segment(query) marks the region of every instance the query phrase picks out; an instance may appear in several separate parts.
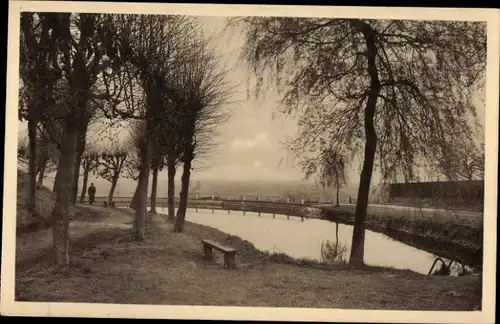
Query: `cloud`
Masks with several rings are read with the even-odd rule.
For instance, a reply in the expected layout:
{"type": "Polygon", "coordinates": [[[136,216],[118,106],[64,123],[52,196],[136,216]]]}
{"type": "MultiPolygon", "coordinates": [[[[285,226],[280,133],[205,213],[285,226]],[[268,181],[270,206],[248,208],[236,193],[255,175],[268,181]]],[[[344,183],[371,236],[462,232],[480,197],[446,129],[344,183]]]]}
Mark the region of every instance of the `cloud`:
{"type": "Polygon", "coordinates": [[[257,160],[255,160],[252,165],[253,165],[253,168],[256,169],[257,169],[263,166],[263,163],[261,161],[257,160]]]}
{"type": "Polygon", "coordinates": [[[259,133],[258,133],[252,137],[248,138],[236,138],[231,141],[231,147],[234,149],[251,149],[257,146],[266,145],[268,144],[269,140],[267,135],[265,132],[261,132],[259,133]]]}

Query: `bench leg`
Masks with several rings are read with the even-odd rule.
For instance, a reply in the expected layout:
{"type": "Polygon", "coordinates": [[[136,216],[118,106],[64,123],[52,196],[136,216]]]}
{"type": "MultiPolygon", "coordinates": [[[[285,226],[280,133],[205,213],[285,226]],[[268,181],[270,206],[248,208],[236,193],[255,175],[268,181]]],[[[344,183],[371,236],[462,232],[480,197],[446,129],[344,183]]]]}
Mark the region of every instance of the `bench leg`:
{"type": "Polygon", "coordinates": [[[203,258],[206,259],[213,259],[213,254],[211,246],[205,245],[203,247],[203,258]]]}
{"type": "Polygon", "coordinates": [[[235,254],[225,253],[224,256],[224,268],[231,269],[235,269],[236,267],[235,258],[235,254]]]}

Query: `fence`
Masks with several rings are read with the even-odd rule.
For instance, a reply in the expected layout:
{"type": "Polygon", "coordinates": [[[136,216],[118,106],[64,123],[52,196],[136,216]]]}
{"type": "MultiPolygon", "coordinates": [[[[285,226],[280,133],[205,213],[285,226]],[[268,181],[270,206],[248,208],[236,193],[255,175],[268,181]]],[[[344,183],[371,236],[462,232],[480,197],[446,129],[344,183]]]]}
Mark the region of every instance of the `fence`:
{"type": "MultiPolygon", "coordinates": [[[[198,209],[219,210],[227,210],[229,214],[231,210],[246,212],[256,212],[260,215],[261,213],[278,214],[286,215],[287,217],[294,216],[304,218],[320,218],[320,208],[312,205],[303,200],[299,203],[294,203],[286,199],[270,199],[248,200],[246,196],[241,199],[217,196],[200,196],[188,199],[187,208],[198,209]]],[[[113,201],[116,207],[128,207],[133,197],[114,197],[113,201]]],[[[165,197],[158,197],[156,200],[156,208],[164,209],[168,207],[168,199],[165,197]]],[[[103,204],[108,201],[106,196],[99,196],[95,198],[95,204],[103,204]]],[[[180,198],[174,198],[175,206],[178,207],[180,198]]],[[[152,204],[148,197],[147,201],[148,207],[152,204]]]]}
{"type": "MultiPolygon", "coordinates": [[[[321,201],[318,199],[307,198],[297,199],[284,197],[272,196],[237,195],[205,195],[201,194],[199,195],[190,195],[188,198],[188,203],[193,201],[204,202],[208,201],[213,202],[229,201],[238,202],[261,202],[303,205],[320,204],[318,203],[327,204],[335,204],[335,201],[321,201]]],[[[113,200],[115,204],[130,203],[132,199],[132,196],[114,196],[113,200]]],[[[161,206],[163,204],[167,204],[167,197],[157,197],[156,202],[157,206],[161,206]]],[[[94,198],[99,202],[107,201],[108,197],[106,196],[98,196],[94,198]]],[[[177,205],[180,199],[177,195],[174,199],[177,205]]],[[[351,202],[355,203],[356,201],[355,197],[352,197],[351,202]]],[[[147,197],[148,203],[150,203],[150,197],[147,197]]]]}

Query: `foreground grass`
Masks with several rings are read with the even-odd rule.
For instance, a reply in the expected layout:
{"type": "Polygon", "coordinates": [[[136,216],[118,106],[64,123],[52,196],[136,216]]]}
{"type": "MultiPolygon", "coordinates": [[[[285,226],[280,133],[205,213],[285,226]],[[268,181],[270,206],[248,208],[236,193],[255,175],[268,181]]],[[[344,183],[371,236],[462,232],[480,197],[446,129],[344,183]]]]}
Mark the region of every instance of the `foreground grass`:
{"type": "MultiPolygon", "coordinates": [[[[370,267],[363,270],[352,270],[345,266],[333,267],[277,255],[270,256],[257,250],[248,242],[208,227],[190,223],[186,224],[184,233],[172,233],[172,224],[162,221],[158,216],[148,228],[145,242],[133,242],[131,230],[118,228],[102,230],[77,239],[73,243],[73,264],[67,271],[61,272],[46,258],[33,263],[26,262],[17,264],[16,279],[16,301],[82,302],[97,303],[192,305],[303,307],[372,309],[437,310],[474,310],[481,302],[481,276],[449,277],[426,276],[407,271],[370,267]],[[201,238],[211,238],[238,249],[237,270],[223,270],[221,256],[215,252],[216,258],[213,262],[201,259],[201,238]]],[[[124,222],[130,219],[130,211],[121,211],[124,215],[124,222]]]]}
{"type": "MultiPolygon", "coordinates": [[[[122,232],[113,231],[114,227],[109,230],[109,226],[121,228],[132,226],[126,223],[132,223],[132,215],[124,214],[120,210],[93,206],[76,206],[77,213],[71,216],[69,231],[72,243],[70,248],[72,252],[88,248],[93,241],[98,244],[100,240],[108,239],[111,237],[105,235],[117,235],[122,236],[122,232]],[[98,236],[103,235],[99,240],[95,240],[92,236],[98,236]]],[[[32,231],[16,235],[16,263],[25,267],[38,262],[49,256],[51,252],[49,248],[52,243],[52,228],[44,228],[32,231]]]]}

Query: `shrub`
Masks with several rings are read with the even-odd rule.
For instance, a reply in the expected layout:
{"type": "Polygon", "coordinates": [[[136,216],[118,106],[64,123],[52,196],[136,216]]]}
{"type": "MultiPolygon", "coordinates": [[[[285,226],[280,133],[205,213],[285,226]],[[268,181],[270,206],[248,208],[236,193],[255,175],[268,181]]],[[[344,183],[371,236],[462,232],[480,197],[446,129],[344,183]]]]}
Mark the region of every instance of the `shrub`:
{"type": "Polygon", "coordinates": [[[321,259],[323,263],[328,264],[346,264],[347,260],[345,259],[345,255],[347,251],[347,247],[337,242],[323,241],[321,245],[321,259]]]}
{"type": "Polygon", "coordinates": [[[267,252],[269,251],[263,253],[267,255],[268,259],[274,262],[280,263],[284,263],[297,265],[301,265],[312,266],[320,264],[318,261],[310,259],[304,258],[294,258],[282,252],[267,252]]]}

